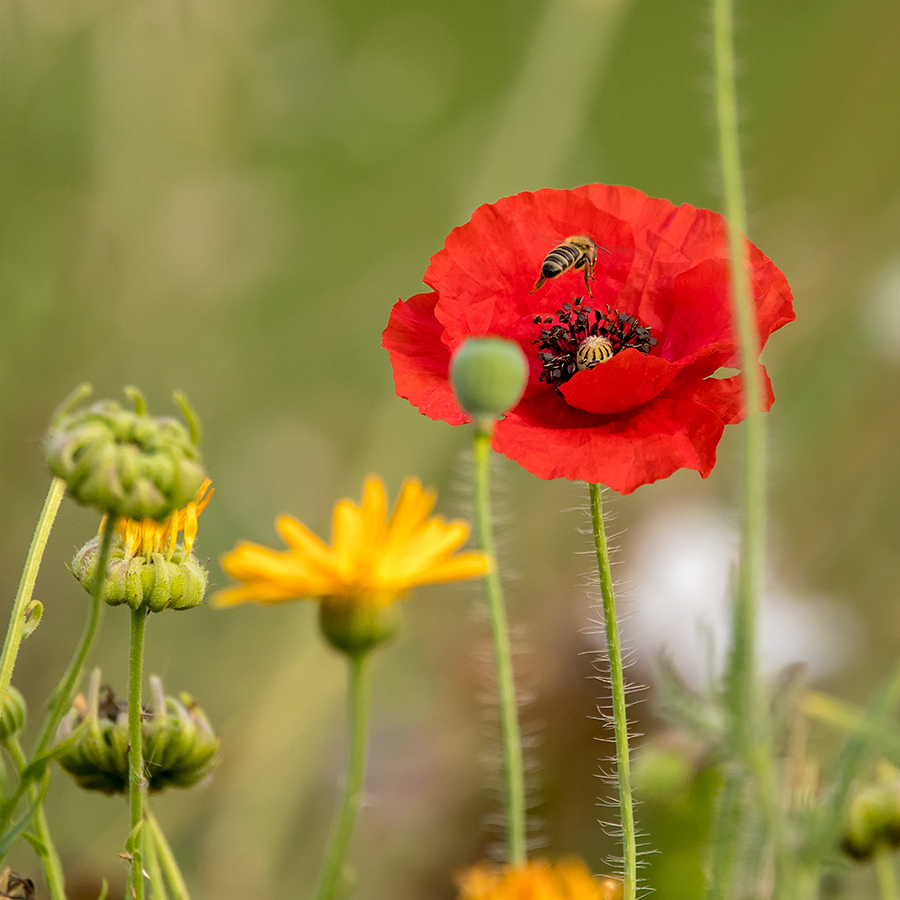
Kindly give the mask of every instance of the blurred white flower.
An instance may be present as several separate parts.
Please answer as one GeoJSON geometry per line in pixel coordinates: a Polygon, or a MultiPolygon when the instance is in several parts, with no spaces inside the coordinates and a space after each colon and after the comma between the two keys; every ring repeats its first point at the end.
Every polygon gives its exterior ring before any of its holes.
{"type": "MultiPolygon", "coordinates": [[[[663,509],[623,536],[622,545],[626,562],[615,570],[624,620],[621,628],[634,649],[636,662],[649,671],[661,650],[667,653],[690,686],[701,688],[708,684],[712,673],[721,672],[728,643],[728,610],[739,550],[739,534],[722,511],[706,505],[663,509]]],[[[792,662],[806,662],[813,676],[822,675],[841,667],[857,639],[858,627],[847,609],[826,598],[795,592],[775,581],[764,594],[760,616],[758,652],[763,673],[771,675],[792,662]]]]}

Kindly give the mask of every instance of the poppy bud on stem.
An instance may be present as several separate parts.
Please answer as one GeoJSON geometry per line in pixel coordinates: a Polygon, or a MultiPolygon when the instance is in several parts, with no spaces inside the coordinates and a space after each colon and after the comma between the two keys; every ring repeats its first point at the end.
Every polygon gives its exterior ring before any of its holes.
{"type": "Polygon", "coordinates": [[[518,344],[498,337],[469,338],[456,353],[451,363],[450,378],[454,393],[459,404],[471,417],[476,429],[491,434],[497,419],[517,404],[521,398],[527,382],[528,366],[525,355],[518,344]]]}

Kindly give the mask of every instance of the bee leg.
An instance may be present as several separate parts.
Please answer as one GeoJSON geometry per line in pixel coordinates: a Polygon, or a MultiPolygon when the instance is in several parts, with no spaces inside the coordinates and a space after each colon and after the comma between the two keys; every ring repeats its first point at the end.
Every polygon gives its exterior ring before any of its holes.
{"type": "Polygon", "coordinates": [[[547,279],[542,275],[537,281],[533,289],[528,293],[532,294],[536,292],[543,285],[547,279]]]}
{"type": "Polygon", "coordinates": [[[593,262],[589,260],[585,260],[584,269],[584,278],[587,291],[590,298],[593,299],[590,282],[594,278],[593,271],[593,262]]]}

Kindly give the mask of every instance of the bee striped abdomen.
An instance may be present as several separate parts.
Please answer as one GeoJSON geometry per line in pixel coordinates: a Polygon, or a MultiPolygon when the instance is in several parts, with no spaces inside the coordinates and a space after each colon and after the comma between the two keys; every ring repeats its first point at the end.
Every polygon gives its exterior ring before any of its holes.
{"type": "Polygon", "coordinates": [[[582,250],[569,244],[561,244],[549,253],[542,264],[541,274],[544,279],[554,278],[571,268],[578,268],[584,265],[585,257],[582,250]]]}
{"type": "Polygon", "coordinates": [[[585,235],[576,235],[568,238],[549,252],[542,263],[541,270],[541,275],[531,292],[535,292],[549,279],[555,278],[570,270],[583,269],[586,288],[590,296],[591,292],[589,280],[593,278],[593,270],[597,257],[597,249],[602,249],[606,252],[605,248],[601,248],[589,237],[585,235]]]}

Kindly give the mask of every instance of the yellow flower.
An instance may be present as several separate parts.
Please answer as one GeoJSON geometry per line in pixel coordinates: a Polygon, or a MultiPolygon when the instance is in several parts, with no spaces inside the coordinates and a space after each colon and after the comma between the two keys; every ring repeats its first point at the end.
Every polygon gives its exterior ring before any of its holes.
{"type": "Polygon", "coordinates": [[[462,519],[449,522],[430,514],[436,501],[436,491],[423,488],[418,479],[406,479],[392,514],[388,518],[386,492],[381,479],[370,475],[366,480],[360,505],[346,499],[339,501],[333,510],[332,543],[330,547],[296,519],[283,513],[276,520],[276,528],[289,549],[276,551],[250,542],[241,542],[221,559],[222,569],[239,584],[218,592],[212,603],[220,608],[250,602],[270,605],[303,598],[321,599],[333,606],[368,610],[386,607],[416,585],[456,581],[481,576],[491,568],[488,558],[480,552],[455,553],[468,539],[470,528],[462,519]]]}
{"type": "MultiPolygon", "coordinates": [[[[135,520],[127,518],[116,518],[115,523],[116,532],[123,542],[127,556],[149,556],[155,553],[165,552],[170,560],[177,544],[178,535],[183,531],[183,545],[187,554],[191,553],[197,533],[197,519],[208,503],[214,491],[210,489],[211,479],[205,478],[194,498],[185,508],[174,512],[161,522],[151,519],[135,520]]],[[[104,515],[101,531],[106,520],[104,515]]]]}
{"type": "Polygon", "coordinates": [[[608,877],[593,877],[583,862],[577,859],[567,859],[554,864],[541,860],[528,861],[522,868],[516,868],[485,863],[467,870],[459,877],[459,900],[620,900],[623,896],[623,886],[620,880],[608,877]]]}

